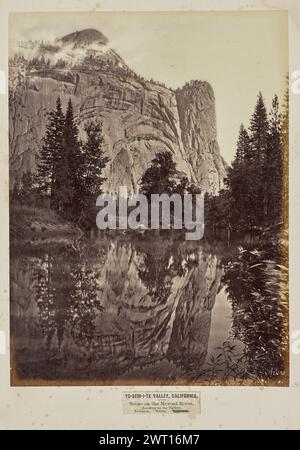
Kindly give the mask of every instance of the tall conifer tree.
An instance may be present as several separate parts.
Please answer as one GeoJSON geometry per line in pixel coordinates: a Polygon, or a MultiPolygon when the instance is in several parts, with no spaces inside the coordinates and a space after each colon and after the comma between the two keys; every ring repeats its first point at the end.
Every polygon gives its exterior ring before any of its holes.
{"type": "Polygon", "coordinates": [[[235,159],[236,162],[241,162],[245,160],[245,159],[249,159],[250,149],[250,139],[247,131],[243,124],[241,124],[239,132],[239,136],[238,139],[236,152],[235,159]]]}
{"type": "Polygon", "coordinates": [[[109,160],[104,154],[102,146],[103,142],[102,127],[102,123],[90,121],[85,126],[85,130],[87,138],[82,147],[83,155],[83,162],[82,169],[83,167],[84,186],[85,194],[92,196],[99,195],[101,192],[101,186],[105,180],[102,174],[104,168],[109,160]]]}
{"type": "Polygon", "coordinates": [[[250,120],[250,125],[249,132],[250,130],[251,150],[251,156],[253,160],[260,161],[264,159],[266,155],[267,151],[268,141],[268,128],[269,130],[268,116],[263,97],[260,91],[255,107],[254,112],[250,120]]]}
{"type": "Polygon", "coordinates": [[[229,170],[226,184],[229,189],[230,195],[230,201],[231,207],[229,212],[230,216],[230,222],[233,224],[238,224],[237,228],[245,226],[249,220],[249,214],[251,214],[251,204],[249,204],[249,193],[248,195],[249,184],[244,181],[247,179],[247,170],[249,162],[250,146],[250,141],[248,133],[243,124],[241,124],[237,144],[235,158],[231,168],[229,170]]]}
{"type": "Polygon", "coordinates": [[[250,157],[250,163],[247,170],[248,174],[249,190],[248,188],[249,200],[252,204],[252,208],[250,220],[252,225],[257,227],[261,227],[265,220],[266,208],[266,188],[267,190],[264,167],[268,149],[269,135],[269,127],[267,111],[265,105],[264,100],[261,93],[259,93],[253,114],[250,121],[250,140],[251,144],[250,157]]]}
{"type": "Polygon", "coordinates": [[[59,198],[59,203],[60,205],[68,216],[73,217],[77,210],[80,209],[80,205],[82,194],[82,189],[80,173],[82,161],[82,157],[78,135],[78,128],[75,122],[74,118],[72,101],[70,99],[68,103],[65,119],[63,141],[63,162],[61,169],[57,175],[60,187],[59,198]]]}
{"type": "Polygon", "coordinates": [[[43,145],[38,157],[37,172],[38,181],[42,192],[50,195],[51,203],[51,208],[56,209],[58,208],[58,198],[59,184],[58,175],[62,162],[64,135],[64,121],[65,123],[64,115],[62,111],[60,98],[58,98],[56,102],[56,109],[52,110],[48,115],[49,118],[45,136],[43,140],[43,145]]]}
{"type": "Polygon", "coordinates": [[[265,162],[264,177],[267,188],[265,192],[265,223],[269,224],[273,224],[281,220],[282,206],[283,174],[282,145],[282,117],[279,111],[279,104],[278,97],[276,94],[272,101],[272,108],[270,113],[269,128],[269,136],[267,154],[265,162]]]}

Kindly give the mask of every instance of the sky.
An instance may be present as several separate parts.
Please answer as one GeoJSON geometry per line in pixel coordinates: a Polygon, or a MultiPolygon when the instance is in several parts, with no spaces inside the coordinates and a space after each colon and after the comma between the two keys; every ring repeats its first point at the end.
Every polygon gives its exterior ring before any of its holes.
{"type": "Polygon", "coordinates": [[[10,14],[10,48],[13,49],[15,40],[54,40],[74,31],[90,28],[98,29],[109,39],[110,45],[136,73],[161,82],[174,89],[182,86],[190,80],[206,80],[213,86],[216,101],[217,131],[221,154],[229,164],[233,160],[239,128],[242,122],[247,127],[256,102],[257,95],[261,90],[269,110],[273,95],[277,93],[282,104],[288,70],[288,28],[287,13],[282,11],[270,11],[244,12],[96,12],[14,13],[10,14]]]}

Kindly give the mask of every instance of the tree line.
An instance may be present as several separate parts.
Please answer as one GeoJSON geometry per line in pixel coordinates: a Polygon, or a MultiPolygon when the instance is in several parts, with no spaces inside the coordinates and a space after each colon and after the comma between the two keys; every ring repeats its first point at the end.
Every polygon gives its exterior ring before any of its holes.
{"type": "Polygon", "coordinates": [[[288,182],[287,176],[288,154],[288,93],[287,91],[282,113],[280,108],[277,94],[273,97],[271,110],[268,114],[262,94],[259,93],[248,131],[241,123],[236,149],[235,157],[225,180],[225,189],[221,191],[218,197],[206,196],[206,226],[216,233],[219,228],[231,227],[234,231],[257,231],[272,227],[287,222],[288,182]]]}
{"type": "MultiPolygon", "coordinates": [[[[248,131],[242,123],[239,133],[234,161],[228,171],[224,189],[216,196],[205,195],[205,224],[208,234],[217,234],[220,229],[231,229],[238,232],[261,230],[280,224],[287,221],[288,183],[287,177],[288,139],[288,92],[286,96],[282,113],[277,95],[273,97],[271,112],[267,112],[263,96],[259,93],[248,131]]],[[[63,217],[80,223],[83,218],[89,225],[94,225],[96,214],[96,198],[101,192],[101,187],[105,179],[102,173],[109,160],[105,155],[102,147],[103,141],[102,122],[88,121],[84,128],[86,137],[83,142],[79,137],[79,130],[74,119],[73,106],[70,99],[65,114],[62,109],[60,98],[56,102],[56,108],[48,113],[48,122],[41,150],[38,155],[37,174],[25,173],[20,186],[16,183],[14,190],[20,198],[30,195],[34,184],[39,195],[50,198],[50,207],[63,217]]],[[[189,182],[187,177],[180,177],[170,151],[158,152],[141,178],[139,190],[149,198],[153,194],[170,194],[201,193],[199,187],[189,182]]]]}
{"type": "MultiPolygon", "coordinates": [[[[55,63],[51,61],[48,57],[47,60],[43,54],[41,57],[35,56],[31,59],[27,59],[21,54],[15,54],[14,57],[9,59],[9,63],[12,65],[25,65],[28,70],[32,70],[53,69],[63,69],[67,67],[67,62],[62,58],[58,58],[55,63]]],[[[52,53],[56,53],[53,50],[52,53]]]]}

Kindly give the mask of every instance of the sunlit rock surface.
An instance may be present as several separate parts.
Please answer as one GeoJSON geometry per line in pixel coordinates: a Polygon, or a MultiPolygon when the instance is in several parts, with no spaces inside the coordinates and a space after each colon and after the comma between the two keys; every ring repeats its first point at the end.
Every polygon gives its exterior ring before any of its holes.
{"type": "Polygon", "coordinates": [[[41,140],[44,135],[47,121],[47,111],[55,107],[56,98],[60,96],[64,110],[70,98],[73,102],[76,118],[82,136],[85,122],[90,119],[102,121],[105,140],[105,151],[110,160],[106,171],[107,181],[105,189],[115,193],[120,185],[127,185],[130,192],[137,192],[140,178],[157,152],[170,149],[177,166],[179,173],[186,176],[205,191],[216,194],[223,186],[223,180],[226,174],[226,165],[220,154],[216,132],[215,100],[212,88],[207,82],[194,81],[175,92],[161,84],[151,81],[147,81],[133,72],[116,52],[110,48],[107,39],[97,30],[84,30],[64,37],[56,41],[52,46],[37,42],[22,42],[15,51],[15,55],[23,55],[17,60],[10,59],[10,139],[11,183],[25,171],[34,170],[36,166],[36,157],[41,147],[41,140]],[[34,57],[43,58],[50,63],[40,69],[29,69],[26,62],[34,57]],[[65,67],[60,68],[59,60],[65,61],[65,67]]]}

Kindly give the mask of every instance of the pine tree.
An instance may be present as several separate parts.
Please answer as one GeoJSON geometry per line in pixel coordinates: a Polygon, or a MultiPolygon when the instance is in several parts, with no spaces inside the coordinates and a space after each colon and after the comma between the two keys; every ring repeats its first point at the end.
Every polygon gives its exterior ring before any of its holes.
{"type": "Polygon", "coordinates": [[[251,155],[250,139],[247,131],[243,124],[241,124],[239,134],[236,151],[235,160],[238,163],[240,163],[246,159],[250,159],[251,155]]]}
{"type": "Polygon", "coordinates": [[[38,157],[37,172],[37,176],[40,189],[42,193],[50,195],[51,204],[51,208],[58,209],[57,198],[59,187],[58,173],[62,162],[64,130],[64,115],[62,111],[60,98],[58,98],[56,102],[56,109],[52,111],[48,114],[48,123],[45,136],[43,140],[43,145],[38,157]]]}
{"type": "Polygon", "coordinates": [[[251,153],[251,157],[253,160],[260,161],[264,159],[267,152],[268,140],[268,128],[269,128],[267,111],[265,105],[261,92],[260,91],[258,98],[255,109],[250,121],[250,127],[251,153]]]}
{"type": "Polygon", "coordinates": [[[78,135],[78,128],[74,120],[73,107],[71,100],[69,100],[65,118],[63,134],[63,146],[62,163],[57,173],[57,179],[60,187],[58,197],[59,208],[71,218],[76,213],[76,209],[80,208],[79,202],[81,201],[82,195],[81,171],[82,157],[78,135]]]}
{"type": "Polygon", "coordinates": [[[225,182],[228,188],[229,202],[228,215],[234,229],[244,230],[249,229],[251,230],[271,226],[282,220],[287,223],[288,181],[287,173],[288,159],[288,94],[285,100],[284,114],[281,116],[277,94],[273,98],[271,111],[268,119],[267,112],[260,92],[251,121],[249,136],[242,124],[240,129],[235,158],[231,168],[229,169],[228,176],[225,182]]]}
{"type": "Polygon", "coordinates": [[[82,148],[83,154],[83,162],[82,166],[83,170],[84,186],[85,193],[88,195],[95,196],[101,194],[101,186],[106,179],[102,176],[102,172],[109,160],[104,154],[102,147],[103,141],[104,141],[102,133],[102,123],[90,121],[85,126],[85,130],[87,137],[87,139],[82,148]]]}
{"type": "Polygon", "coordinates": [[[257,227],[261,227],[265,220],[267,208],[266,207],[266,191],[267,187],[264,170],[266,157],[268,149],[269,133],[269,126],[267,112],[263,98],[261,93],[259,93],[255,109],[250,121],[250,141],[251,145],[249,157],[249,164],[247,168],[247,179],[249,184],[248,195],[248,199],[252,206],[250,217],[249,217],[251,225],[257,227]]]}
{"type": "Polygon", "coordinates": [[[249,225],[249,220],[251,215],[252,207],[251,203],[249,200],[249,183],[246,183],[250,161],[250,155],[251,151],[249,135],[243,124],[241,124],[236,149],[235,160],[233,161],[232,166],[229,170],[227,179],[225,181],[230,193],[230,208],[229,215],[230,223],[236,228],[242,228],[245,226],[249,225]]]}
{"type": "Polygon", "coordinates": [[[282,117],[279,111],[279,104],[278,97],[276,94],[272,101],[272,108],[270,113],[268,146],[264,169],[264,176],[266,188],[265,193],[265,210],[264,212],[266,224],[273,224],[281,220],[282,206],[283,173],[282,146],[282,117]]]}

